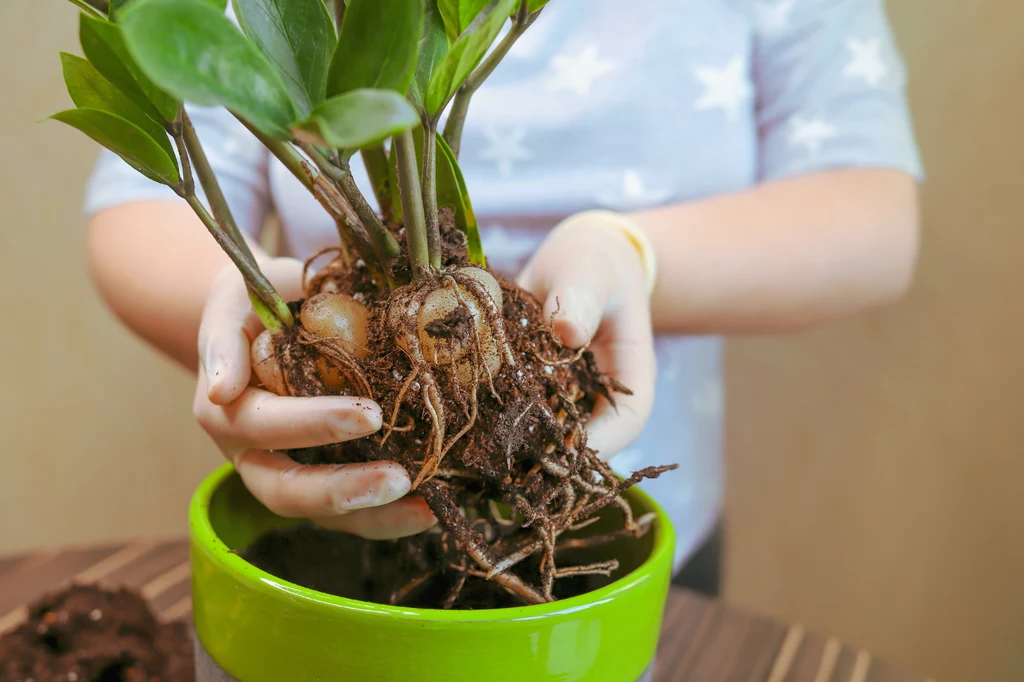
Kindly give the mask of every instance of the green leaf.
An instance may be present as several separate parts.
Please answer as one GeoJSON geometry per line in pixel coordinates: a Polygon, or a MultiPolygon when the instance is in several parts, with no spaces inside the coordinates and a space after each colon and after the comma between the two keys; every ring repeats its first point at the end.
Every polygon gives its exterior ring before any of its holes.
{"type": "Polygon", "coordinates": [[[232,0],[236,15],[243,30],[275,67],[285,83],[301,117],[306,117],[314,107],[324,101],[327,73],[336,42],[335,28],[323,0],[232,0]]]}
{"type": "MultiPolygon", "coordinates": [[[[127,5],[133,2],[133,0],[110,0],[110,8],[109,12],[111,19],[116,20],[117,14],[127,5]]],[[[227,5],[227,0],[205,0],[222,11],[223,13],[226,9],[227,5]]]]}
{"type": "Polygon", "coordinates": [[[162,184],[176,185],[180,179],[176,164],[160,145],[141,129],[120,117],[106,111],[87,109],[75,109],[57,113],[49,117],[78,129],[100,144],[117,154],[130,165],[147,177],[162,184]]]}
{"type": "Polygon", "coordinates": [[[434,116],[444,109],[451,98],[480,62],[499,33],[511,10],[518,0],[493,0],[473,23],[474,25],[457,39],[431,76],[426,93],[426,111],[429,116],[434,116]]]}
{"type": "Polygon", "coordinates": [[[134,125],[151,137],[166,153],[174,161],[174,152],[167,134],[163,127],[149,116],[115,86],[102,76],[88,60],[71,54],[60,52],[64,78],[71,99],[78,108],[104,111],[117,116],[134,125]]]}
{"type": "Polygon", "coordinates": [[[328,77],[327,94],[331,96],[362,88],[389,89],[403,94],[407,92],[412,80],[424,19],[423,0],[350,0],[345,12],[336,50],[331,63],[328,77]]]}
{"type": "Polygon", "coordinates": [[[538,11],[548,4],[549,0],[528,0],[528,12],[532,14],[538,11]]]}
{"type": "Polygon", "coordinates": [[[80,22],[79,37],[84,54],[100,73],[145,112],[158,121],[171,121],[175,118],[179,104],[178,100],[172,97],[153,84],[141,71],[128,53],[120,27],[108,21],[83,15],[80,22]]]}
{"type": "Polygon", "coordinates": [[[437,5],[443,20],[445,29],[449,40],[454,42],[479,14],[483,8],[487,5],[489,0],[437,0],[437,5]]]}
{"type": "Polygon", "coordinates": [[[424,97],[430,78],[436,67],[448,52],[449,44],[442,18],[435,0],[426,0],[426,7],[422,34],[420,40],[413,81],[409,93],[411,100],[420,109],[424,109],[424,97]]]}
{"type": "Polygon", "coordinates": [[[439,132],[437,136],[436,181],[438,208],[449,208],[453,211],[456,227],[466,235],[470,260],[474,264],[485,268],[486,260],[481,241],[477,220],[471,204],[465,181],[454,154],[439,132]]]}
{"type": "Polygon", "coordinates": [[[153,82],[174,96],[201,106],[222,106],[245,119],[260,131],[275,137],[287,138],[289,126],[298,118],[286,87],[269,62],[223,13],[204,0],[136,0],[119,16],[129,52],[143,71],[153,82]]]}
{"type": "Polygon", "coordinates": [[[398,93],[387,90],[357,89],[327,100],[315,109],[309,119],[292,130],[298,139],[314,144],[343,149],[357,149],[379,143],[385,139],[416,126],[419,122],[418,115],[411,105],[398,93]]]}
{"type": "Polygon", "coordinates": [[[68,0],[73,4],[79,8],[84,13],[89,16],[96,17],[103,17],[103,14],[98,10],[87,3],[83,0],[68,0]]]}

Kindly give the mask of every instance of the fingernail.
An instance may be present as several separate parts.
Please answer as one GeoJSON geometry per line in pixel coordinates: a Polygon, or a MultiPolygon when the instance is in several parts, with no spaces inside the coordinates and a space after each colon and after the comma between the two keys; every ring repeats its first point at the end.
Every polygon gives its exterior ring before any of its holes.
{"type": "Polygon", "coordinates": [[[378,431],[382,425],[382,414],[379,405],[371,401],[359,401],[354,403],[349,399],[345,399],[344,407],[340,411],[340,417],[347,426],[346,430],[368,434],[378,431]]]}
{"type": "Polygon", "coordinates": [[[217,391],[222,381],[224,370],[223,365],[218,359],[206,359],[203,363],[204,369],[207,377],[208,391],[208,396],[213,396],[217,391]]]}
{"type": "Polygon", "coordinates": [[[353,491],[350,478],[352,475],[351,471],[338,473],[339,479],[333,499],[334,508],[340,513],[364,508],[381,506],[397,500],[406,495],[411,488],[411,482],[406,472],[399,467],[383,463],[369,465],[375,469],[365,475],[367,483],[366,489],[361,491],[353,491]]]}

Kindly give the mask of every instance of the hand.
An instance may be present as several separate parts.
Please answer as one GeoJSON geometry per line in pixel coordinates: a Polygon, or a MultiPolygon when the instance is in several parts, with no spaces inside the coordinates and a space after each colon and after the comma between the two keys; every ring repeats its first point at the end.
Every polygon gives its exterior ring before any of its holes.
{"type": "Polygon", "coordinates": [[[633,395],[614,394],[615,408],[602,398],[587,426],[588,444],[606,461],[624,449],[640,435],[650,415],[653,403],[656,367],[650,309],[645,272],[638,251],[626,236],[606,227],[588,226],[585,221],[575,221],[563,228],[553,231],[535,253],[518,278],[518,284],[543,301],[545,319],[553,319],[554,332],[565,346],[578,349],[589,342],[599,367],[631,390],[633,395]]]}
{"type": "MultiPolygon", "coordinates": [[[[251,340],[264,329],[252,309],[241,276],[229,267],[214,280],[203,314],[198,337],[200,365],[193,409],[197,419],[228,460],[232,461],[246,486],[261,503],[281,517],[309,518],[322,526],[374,539],[394,538],[423,532],[437,522],[421,498],[404,497],[411,487],[409,475],[399,464],[388,462],[341,465],[300,465],[279,450],[310,447],[361,438],[377,431],[381,425],[381,407],[368,399],[335,396],[315,397],[282,397],[249,385],[251,368],[249,351],[251,340]]],[[[262,264],[263,271],[287,301],[302,297],[302,262],[281,257],[262,264]]]]}

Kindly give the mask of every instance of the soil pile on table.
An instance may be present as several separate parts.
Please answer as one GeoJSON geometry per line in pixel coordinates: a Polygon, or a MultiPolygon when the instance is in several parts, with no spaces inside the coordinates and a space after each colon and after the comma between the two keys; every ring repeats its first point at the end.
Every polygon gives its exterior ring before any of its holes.
{"type": "Polygon", "coordinates": [[[140,594],[127,588],[105,589],[96,585],[77,584],[44,596],[29,605],[28,619],[15,629],[0,637],[0,682],[190,682],[195,679],[192,641],[185,622],[162,624],[157,620],[140,594]]]}

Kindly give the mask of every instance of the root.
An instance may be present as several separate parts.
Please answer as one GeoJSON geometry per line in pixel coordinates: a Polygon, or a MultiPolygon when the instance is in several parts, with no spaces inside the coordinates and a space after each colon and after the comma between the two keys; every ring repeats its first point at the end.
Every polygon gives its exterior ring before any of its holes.
{"type": "Polygon", "coordinates": [[[339,339],[317,336],[305,330],[300,330],[299,342],[303,344],[313,346],[317,352],[328,360],[348,378],[357,388],[357,394],[370,399],[374,398],[372,389],[358,362],[344,347],[339,339]]]}
{"type": "Polygon", "coordinates": [[[329,264],[323,268],[317,273],[312,281],[309,278],[309,271],[314,261],[325,254],[335,252],[339,253],[346,264],[351,264],[350,257],[343,245],[340,242],[338,246],[331,246],[320,249],[304,261],[301,281],[303,289],[307,297],[319,290],[319,285],[324,277],[328,276],[328,268],[329,264]],[[312,286],[313,282],[317,283],[316,287],[312,286]]]}
{"type": "Polygon", "coordinates": [[[572,357],[560,359],[552,359],[546,358],[535,352],[531,353],[531,355],[544,364],[553,367],[574,364],[580,360],[590,345],[590,341],[587,341],[572,357]]]}
{"type": "Polygon", "coordinates": [[[406,326],[405,335],[409,355],[414,367],[420,369],[423,402],[431,418],[433,442],[433,452],[429,451],[411,488],[415,491],[423,482],[430,479],[439,467],[443,448],[446,425],[443,402],[435,379],[423,354],[415,324],[426,290],[421,290],[412,300],[406,312],[406,326]]]}
{"type": "Polygon", "coordinates": [[[455,583],[449,591],[444,601],[443,606],[444,610],[450,610],[454,605],[461,593],[466,581],[468,573],[464,565],[458,568],[460,573],[455,583]]]}
{"type": "Polygon", "coordinates": [[[326,390],[316,370],[315,363],[308,357],[302,357],[306,354],[299,351],[303,346],[301,339],[298,345],[293,342],[274,343],[275,353],[282,372],[285,388],[289,396],[297,396],[308,397],[325,395],[326,390]]]}
{"type": "Polygon", "coordinates": [[[557,569],[555,563],[555,556],[554,533],[549,525],[545,525],[538,529],[539,534],[544,548],[544,555],[541,563],[541,567],[543,582],[543,591],[545,598],[552,602],[553,598],[553,587],[557,569]]]}
{"type": "MultiPolygon", "coordinates": [[[[452,499],[447,484],[436,480],[428,480],[420,486],[420,493],[428,504],[433,512],[452,533],[472,560],[476,563],[483,573],[487,574],[493,569],[495,562],[488,547],[482,544],[452,499]]],[[[506,572],[494,575],[493,580],[511,593],[521,598],[529,604],[537,604],[549,601],[546,597],[514,575],[506,572]]]]}
{"type": "Polygon", "coordinates": [[[397,605],[404,601],[409,595],[413,591],[434,575],[433,573],[428,573],[414,578],[393,593],[389,600],[391,605],[397,605]]]}
{"type": "Polygon", "coordinates": [[[455,271],[447,275],[454,279],[464,288],[473,293],[482,308],[500,351],[511,369],[517,365],[504,328],[504,320],[501,312],[485,287],[476,279],[455,271]]]}
{"type": "Polygon", "coordinates": [[[396,398],[389,424],[381,441],[381,445],[386,443],[391,434],[396,430],[395,425],[397,421],[398,415],[406,394],[408,390],[418,374],[419,369],[415,366],[405,381],[396,398]]]}
{"type": "Polygon", "coordinates": [[[555,578],[561,578],[573,576],[590,575],[600,575],[608,577],[619,568],[619,563],[616,559],[607,561],[578,566],[570,566],[555,570],[555,578]]]}

